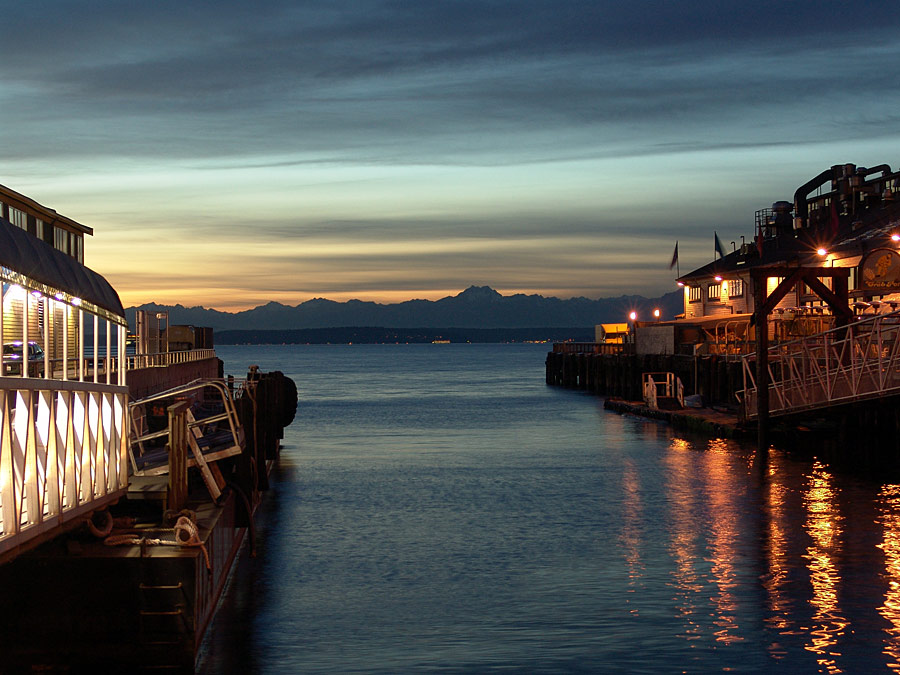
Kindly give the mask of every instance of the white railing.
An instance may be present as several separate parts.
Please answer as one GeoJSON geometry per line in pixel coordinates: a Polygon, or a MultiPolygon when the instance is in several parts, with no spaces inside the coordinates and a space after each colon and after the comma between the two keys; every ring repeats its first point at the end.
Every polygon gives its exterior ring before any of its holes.
{"type": "Polygon", "coordinates": [[[127,421],[128,411],[127,387],[89,382],[54,381],[31,378],[0,378],[0,558],[37,540],[41,535],[79,518],[120,498],[127,491],[128,471],[127,421]]]}
{"type": "Polygon", "coordinates": [[[213,358],[217,355],[214,349],[193,349],[195,350],[174,351],[127,356],[127,369],[132,370],[144,368],[159,367],[164,367],[176,364],[186,363],[213,358]]]}
{"type": "Polygon", "coordinates": [[[684,407],[684,392],[681,380],[673,372],[659,372],[655,373],[642,373],[644,401],[650,409],[658,409],[659,397],[677,400],[679,407],[684,407]]]}
{"type": "MultiPolygon", "coordinates": [[[[842,328],[837,328],[794,341],[771,346],[768,353],[769,411],[771,415],[784,414],[900,392],[900,311],[867,317],[842,328]]],[[[756,353],[743,358],[744,390],[737,395],[743,402],[745,416],[749,419],[757,417],[756,353]]]]}

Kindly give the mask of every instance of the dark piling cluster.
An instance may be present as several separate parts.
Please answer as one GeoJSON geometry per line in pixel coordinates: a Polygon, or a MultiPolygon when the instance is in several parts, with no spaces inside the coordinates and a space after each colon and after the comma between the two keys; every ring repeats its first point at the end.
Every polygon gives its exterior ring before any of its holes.
{"type": "Polygon", "coordinates": [[[609,397],[617,397],[632,401],[642,401],[642,374],[646,372],[671,372],[681,379],[686,394],[701,394],[704,404],[736,408],[738,404],[736,393],[744,388],[741,361],[714,355],[698,357],[674,354],[659,354],[655,355],[572,353],[549,352],[546,361],[546,383],[550,385],[581,389],[609,397]]]}

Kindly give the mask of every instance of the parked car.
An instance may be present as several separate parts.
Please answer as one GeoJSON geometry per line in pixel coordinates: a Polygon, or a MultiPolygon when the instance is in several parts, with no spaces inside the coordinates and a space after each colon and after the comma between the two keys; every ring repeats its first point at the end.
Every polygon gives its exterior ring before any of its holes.
{"type": "MultiPolygon", "coordinates": [[[[22,375],[23,344],[20,340],[3,344],[3,355],[2,359],[4,376],[22,375]]],[[[42,347],[34,341],[28,341],[28,377],[42,377],[44,373],[44,352],[42,347]]]]}

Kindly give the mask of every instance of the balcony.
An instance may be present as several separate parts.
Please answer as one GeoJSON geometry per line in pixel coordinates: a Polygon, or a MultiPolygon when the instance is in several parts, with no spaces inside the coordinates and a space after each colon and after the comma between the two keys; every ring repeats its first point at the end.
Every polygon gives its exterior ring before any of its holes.
{"type": "Polygon", "coordinates": [[[52,536],[67,524],[84,519],[89,513],[119,499],[127,489],[128,473],[126,431],[127,427],[127,387],[89,382],[44,380],[35,378],[0,378],[0,561],[27,545],[39,543],[42,534],[52,536]]]}

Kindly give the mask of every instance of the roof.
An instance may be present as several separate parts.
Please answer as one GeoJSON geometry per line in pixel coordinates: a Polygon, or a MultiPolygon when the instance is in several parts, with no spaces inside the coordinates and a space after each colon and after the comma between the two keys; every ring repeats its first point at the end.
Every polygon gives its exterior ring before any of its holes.
{"type": "Polygon", "coordinates": [[[24,209],[29,209],[44,215],[44,221],[54,225],[61,225],[66,229],[70,229],[84,234],[93,235],[93,229],[58,213],[54,210],[40,204],[34,200],[3,185],[0,185],[0,195],[2,195],[2,201],[17,208],[24,209]]]}
{"type": "Polygon", "coordinates": [[[791,266],[798,265],[821,266],[820,258],[814,253],[817,246],[822,245],[830,252],[840,253],[842,258],[851,255],[862,255],[868,250],[889,244],[890,235],[900,229],[900,203],[891,203],[872,213],[868,213],[855,220],[845,218],[837,234],[828,241],[813,243],[813,233],[799,230],[796,236],[782,236],[763,239],[761,256],[756,243],[746,244],[743,253],[740,249],[680,277],[678,281],[689,284],[718,275],[723,276],[761,266],[791,266]]]}
{"type": "Polygon", "coordinates": [[[0,264],[35,281],[91,303],[120,317],[124,317],[125,313],[118,294],[104,277],[81,264],[74,259],[0,217],[0,264]]]}

